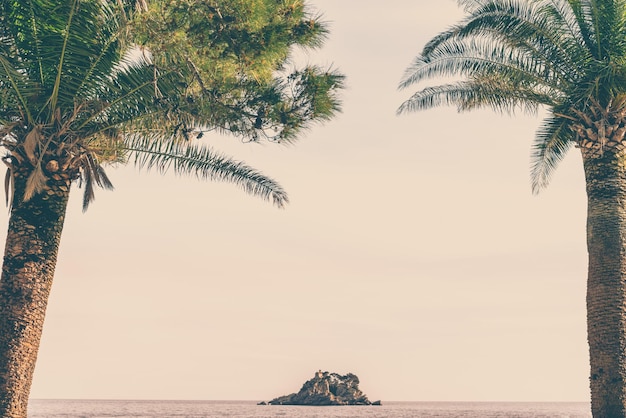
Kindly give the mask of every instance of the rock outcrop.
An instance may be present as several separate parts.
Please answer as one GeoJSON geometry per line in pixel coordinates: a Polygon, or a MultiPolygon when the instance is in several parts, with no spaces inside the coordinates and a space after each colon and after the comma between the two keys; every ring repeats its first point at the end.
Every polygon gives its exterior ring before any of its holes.
{"type": "MultiPolygon", "coordinates": [[[[349,373],[344,376],[335,373],[323,372],[319,370],[312,379],[308,381],[304,384],[299,392],[276,398],[268,402],[271,405],[303,405],[318,406],[341,405],[372,405],[365,394],[358,388],[359,380],[356,375],[349,373]]],[[[375,403],[380,405],[380,400],[375,403]]]]}

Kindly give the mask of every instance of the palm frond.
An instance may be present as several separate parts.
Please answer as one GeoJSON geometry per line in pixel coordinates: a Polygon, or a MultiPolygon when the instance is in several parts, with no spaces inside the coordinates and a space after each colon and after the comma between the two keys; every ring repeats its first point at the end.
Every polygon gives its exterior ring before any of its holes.
{"type": "Polygon", "coordinates": [[[15,97],[15,104],[19,106],[18,112],[25,114],[27,122],[31,123],[33,122],[33,118],[28,99],[31,91],[30,83],[12,64],[3,53],[0,57],[0,82],[4,85],[10,86],[9,95],[15,97]]]}
{"type": "Polygon", "coordinates": [[[57,78],[56,88],[62,82],[62,91],[58,93],[66,106],[71,104],[75,101],[92,97],[94,87],[107,83],[112,74],[116,72],[125,51],[119,41],[122,29],[119,23],[119,19],[108,6],[108,2],[87,2],[81,1],[74,17],[68,17],[68,33],[64,42],[59,61],[59,73],[62,78],[57,78]]]}
{"type": "Polygon", "coordinates": [[[216,153],[209,148],[187,143],[183,140],[172,138],[165,140],[159,137],[139,136],[131,136],[126,140],[125,149],[138,167],[149,169],[154,168],[163,173],[171,171],[177,174],[195,175],[199,178],[218,181],[225,181],[239,185],[247,193],[267,200],[271,199],[276,206],[282,208],[288,201],[287,194],[277,182],[243,163],[216,153]]]}
{"type": "Polygon", "coordinates": [[[15,189],[14,184],[14,175],[13,170],[11,166],[7,166],[7,169],[5,175],[4,187],[5,195],[5,202],[6,206],[10,209],[13,201],[13,194],[15,189]]]}
{"type": "Polygon", "coordinates": [[[589,1],[587,7],[590,14],[590,31],[593,35],[595,39],[594,57],[599,60],[603,60],[618,56],[623,56],[626,51],[626,43],[624,40],[624,30],[626,6],[623,1],[589,1]]]}
{"type": "Polygon", "coordinates": [[[0,21],[2,29],[3,56],[12,58],[11,64],[24,79],[30,80],[31,85],[37,87],[23,97],[29,104],[30,119],[45,123],[52,123],[57,108],[70,109],[92,90],[93,86],[110,77],[124,52],[118,44],[117,39],[120,32],[119,19],[109,7],[109,3],[104,1],[88,1],[70,0],[62,2],[55,2],[47,0],[28,0],[23,2],[2,2],[3,17],[0,21]]]}
{"type": "Polygon", "coordinates": [[[80,186],[84,187],[82,205],[82,209],[84,213],[87,210],[91,202],[95,201],[95,195],[93,173],[90,169],[82,169],[81,172],[81,179],[80,186]]]}
{"type": "Polygon", "coordinates": [[[65,58],[67,54],[67,48],[72,30],[71,32],[72,21],[77,10],[78,4],[78,0],[73,0],[68,17],[67,25],[64,31],[63,44],[60,52],[59,61],[57,65],[57,75],[52,90],[52,94],[50,98],[50,107],[52,111],[51,114],[56,110],[63,71],[65,63],[65,58]]]}
{"type": "Polygon", "coordinates": [[[38,70],[39,80],[38,80],[42,85],[45,81],[44,68],[42,61],[42,47],[43,41],[40,36],[39,29],[38,31],[39,21],[35,15],[33,6],[32,1],[27,1],[29,7],[30,15],[28,20],[31,22],[32,32],[32,42],[34,53],[34,57],[36,61],[38,70]]]}
{"type": "Polygon", "coordinates": [[[424,48],[423,52],[407,70],[400,84],[400,88],[405,88],[422,80],[437,76],[462,76],[479,72],[501,71],[496,66],[501,66],[505,69],[509,66],[525,72],[526,77],[532,77],[550,84],[554,88],[557,83],[562,85],[561,89],[574,82],[579,74],[574,63],[589,55],[581,46],[580,34],[572,29],[573,18],[571,14],[565,19],[558,19],[559,11],[554,4],[546,1],[529,2],[518,0],[494,0],[482,2],[471,8],[472,14],[461,23],[432,39],[424,48]]]}
{"type": "Polygon", "coordinates": [[[557,71],[541,57],[537,57],[520,48],[512,48],[508,45],[498,40],[486,41],[482,39],[467,39],[459,41],[452,40],[432,51],[427,57],[421,56],[415,59],[414,63],[406,70],[404,79],[400,83],[399,88],[404,89],[423,80],[435,77],[445,77],[458,76],[463,77],[474,76],[478,74],[498,74],[511,80],[522,80],[527,83],[543,84],[555,90],[562,89],[562,85],[568,82],[561,73],[557,71]]]}
{"type": "Polygon", "coordinates": [[[592,51],[596,51],[596,40],[593,27],[593,16],[591,13],[591,9],[589,6],[589,2],[585,2],[578,0],[567,0],[568,5],[571,9],[582,37],[582,39],[587,50],[592,51]]]}
{"type": "Polygon", "coordinates": [[[80,186],[84,187],[82,208],[83,212],[87,210],[90,204],[95,198],[95,189],[94,184],[98,186],[109,190],[113,190],[113,185],[101,165],[97,160],[93,150],[85,150],[78,163],[80,170],[80,186]]]}
{"type": "Polygon", "coordinates": [[[545,120],[536,135],[531,155],[531,184],[533,193],[537,193],[548,185],[552,174],[556,169],[568,151],[574,143],[572,131],[570,129],[571,120],[563,117],[551,116],[545,120]]]}
{"type": "Polygon", "coordinates": [[[92,99],[86,102],[88,107],[83,116],[77,123],[76,129],[83,130],[94,133],[100,130],[121,126],[132,121],[136,121],[151,114],[156,119],[157,113],[161,112],[161,119],[165,119],[167,111],[171,106],[171,100],[159,96],[158,91],[163,90],[168,92],[178,100],[177,94],[183,94],[177,86],[183,82],[176,73],[170,72],[154,76],[154,67],[142,61],[129,63],[124,67],[120,68],[105,82],[100,83],[92,92],[92,99]]]}
{"type": "MultiPolygon", "coordinates": [[[[120,38],[123,29],[119,28],[118,25],[101,25],[101,30],[99,36],[102,38],[100,48],[100,54],[90,57],[91,65],[74,83],[76,99],[81,100],[89,99],[94,93],[94,89],[98,89],[101,85],[109,83],[113,74],[118,74],[120,63],[124,64],[122,58],[123,53],[119,47],[120,38]]],[[[107,19],[106,22],[116,21],[113,19],[107,19]]]]}
{"type": "Polygon", "coordinates": [[[541,104],[550,106],[555,104],[555,97],[559,97],[553,91],[508,83],[502,78],[494,74],[490,77],[476,77],[471,80],[425,88],[416,92],[398,108],[397,113],[399,114],[427,109],[444,105],[455,105],[459,111],[464,111],[487,107],[499,112],[513,113],[517,108],[529,113],[535,113],[541,104]]]}

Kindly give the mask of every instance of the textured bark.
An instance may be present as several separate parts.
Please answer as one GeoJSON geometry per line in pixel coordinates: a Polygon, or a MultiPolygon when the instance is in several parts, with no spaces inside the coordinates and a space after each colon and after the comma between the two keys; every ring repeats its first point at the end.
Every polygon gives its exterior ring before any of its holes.
{"type": "Polygon", "coordinates": [[[588,201],[587,239],[589,259],[587,303],[588,335],[590,354],[590,384],[593,416],[599,418],[626,417],[626,224],[626,172],[623,147],[620,145],[609,148],[583,147],[582,152],[586,178],[588,201]]]}
{"type": "Polygon", "coordinates": [[[14,418],[26,417],[29,394],[41,336],[48,299],[53,279],[60,239],[70,188],[70,179],[48,179],[45,189],[27,202],[23,202],[22,198],[26,183],[27,172],[16,173],[14,198],[9,222],[2,274],[0,281],[0,416],[14,418]]]}

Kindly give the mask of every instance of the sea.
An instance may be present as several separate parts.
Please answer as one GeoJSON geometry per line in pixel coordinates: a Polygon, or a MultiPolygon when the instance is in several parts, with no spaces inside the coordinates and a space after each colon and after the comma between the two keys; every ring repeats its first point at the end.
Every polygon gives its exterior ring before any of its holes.
{"type": "Polygon", "coordinates": [[[591,418],[589,403],[550,402],[546,403],[524,402],[383,402],[383,406],[331,406],[321,407],[257,405],[256,401],[195,401],[101,400],[35,400],[29,402],[29,418],[136,418],[174,418],[178,417],[193,418],[233,417],[244,418],[382,418],[564,418],[591,418]]]}

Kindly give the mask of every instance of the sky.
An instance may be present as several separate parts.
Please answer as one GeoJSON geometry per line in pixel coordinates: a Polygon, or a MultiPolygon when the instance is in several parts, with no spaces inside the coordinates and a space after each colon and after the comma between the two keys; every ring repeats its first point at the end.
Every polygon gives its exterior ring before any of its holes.
{"type": "Polygon", "coordinates": [[[305,62],[335,67],[348,76],[341,114],[332,121],[313,127],[295,145],[245,144],[233,137],[210,135],[206,143],[276,178],[289,193],[291,203],[283,211],[230,185],[120,167],[107,170],[117,190],[98,190],[95,202],[84,215],[81,211],[81,190],[74,190],[66,222],[31,395],[35,398],[263,400],[297,391],[318,369],[343,374],[350,372],[360,377],[360,387],[371,400],[440,401],[588,401],[588,361],[585,318],[586,251],[584,179],[580,155],[573,149],[555,174],[549,187],[536,196],[531,193],[529,174],[531,142],[543,115],[502,115],[486,110],[460,114],[450,107],[397,116],[396,109],[412,92],[397,90],[399,79],[426,42],[464,16],[453,0],[309,0],[314,9],[322,12],[332,31],[324,47],[301,56],[305,62]]]}

